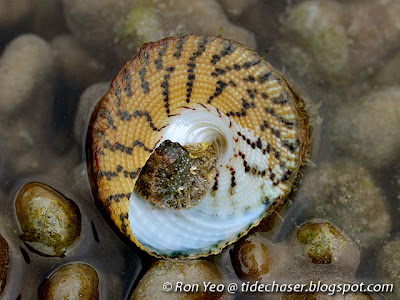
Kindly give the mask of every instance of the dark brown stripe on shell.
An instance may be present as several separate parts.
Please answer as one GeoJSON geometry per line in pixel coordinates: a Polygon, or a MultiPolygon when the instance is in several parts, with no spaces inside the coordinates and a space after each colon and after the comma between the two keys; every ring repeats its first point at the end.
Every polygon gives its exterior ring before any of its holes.
{"type": "Polygon", "coordinates": [[[190,103],[191,94],[193,89],[194,83],[196,77],[195,72],[196,64],[195,62],[197,58],[203,54],[206,49],[206,45],[214,38],[211,37],[203,37],[198,44],[198,50],[192,54],[192,55],[189,59],[190,62],[186,65],[189,67],[187,71],[188,73],[188,80],[186,84],[187,88],[186,103],[190,103]]]}

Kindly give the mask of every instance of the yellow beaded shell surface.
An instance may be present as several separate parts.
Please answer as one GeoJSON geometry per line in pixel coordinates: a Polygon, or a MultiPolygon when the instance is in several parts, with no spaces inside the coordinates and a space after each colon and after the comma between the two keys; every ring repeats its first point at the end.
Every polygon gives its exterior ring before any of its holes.
{"type": "Polygon", "coordinates": [[[87,149],[89,176],[95,198],[122,233],[142,249],[153,255],[165,257],[194,258],[218,253],[225,246],[234,242],[286,201],[308,156],[310,129],[303,101],[298,98],[279,73],[256,53],[234,41],[212,36],[191,35],[178,38],[169,38],[143,45],[136,57],[125,64],[112,82],[109,90],[99,103],[93,113],[87,140],[87,149]],[[216,142],[221,146],[220,157],[210,189],[200,204],[188,209],[178,210],[154,207],[135,193],[134,188],[140,172],[155,149],[166,139],[184,144],[188,139],[197,142],[216,142]]]}

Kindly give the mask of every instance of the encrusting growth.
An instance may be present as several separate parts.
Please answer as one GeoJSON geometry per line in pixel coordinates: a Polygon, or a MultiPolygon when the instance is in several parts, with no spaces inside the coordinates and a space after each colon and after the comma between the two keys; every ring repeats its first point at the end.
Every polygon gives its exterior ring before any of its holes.
{"type": "Polygon", "coordinates": [[[166,140],[155,150],[146,163],[141,172],[135,186],[135,191],[154,205],[158,207],[173,208],[179,209],[192,207],[197,204],[209,189],[214,176],[217,158],[217,152],[208,144],[190,144],[183,146],[177,143],[166,140]]]}

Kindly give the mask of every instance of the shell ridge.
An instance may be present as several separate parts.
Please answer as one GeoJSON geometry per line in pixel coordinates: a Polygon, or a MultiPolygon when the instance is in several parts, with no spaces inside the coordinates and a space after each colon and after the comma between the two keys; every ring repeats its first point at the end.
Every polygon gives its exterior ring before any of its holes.
{"type": "Polygon", "coordinates": [[[197,257],[219,252],[221,248],[244,234],[259,223],[260,219],[284,203],[308,155],[310,131],[304,104],[282,77],[256,53],[235,42],[217,37],[189,35],[179,38],[167,38],[157,42],[143,45],[135,58],[123,66],[93,115],[91,123],[88,161],[95,197],[104,206],[119,229],[141,248],[158,256],[197,257]],[[159,211],[151,207],[143,208],[142,202],[135,199],[133,190],[139,173],[156,147],[169,136],[169,131],[178,120],[188,118],[190,112],[202,115],[208,113],[214,116],[211,123],[223,124],[230,136],[219,147],[227,143],[232,146],[231,155],[223,165],[218,165],[210,189],[199,205],[183,213],[172,213],[161,216],[159,211]],[[169,243],[161,251],[163,235],[169,236],[169,243]],[[221,225],[213,236],[210,227],[215,223],[221,225]],[[179,241],[167,232],[180,233],[183,238],[179,241]],[[154,224],[140,217],[141,208],[144,215],[153,220],[154,224]],[[252,187],[252,196],[243,187],[252,187]],[[175,248],[179,242],[183,249],[175,248]],[[179,223],[177,217],[186,220],[179,223]]]}

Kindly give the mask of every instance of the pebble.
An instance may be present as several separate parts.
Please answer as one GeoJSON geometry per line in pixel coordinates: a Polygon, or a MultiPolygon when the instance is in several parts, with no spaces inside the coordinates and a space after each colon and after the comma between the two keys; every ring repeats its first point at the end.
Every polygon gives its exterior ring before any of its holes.
{"type": "Polygon", "coordinates": [[[23,233],[19,238],[33,251],[38,254],[45,256],[49,256],[64,257],[67,250],[80,236],[81,228],[81,214],[77,205],[72,201],[45,184],[35,182],[31,182],[23,186],[17,197],[15,205],[19,223],[23,233]]]}
{"type": "Polygon", "coordinates": [[[8,44],[0,58],[0,91],[0,114],[10,113],[19,107],[23,105],[34,107],[38,98],[38,94],[41,90],[41,86],[45,87],[51,84],[54,68],[54,58],[53,51],[49,43],[37,36],[32,34],[25,34],[16,38],[8,44]]]}
{"type": "Polygon", "coordinates": [[[337,112],[333,120],[329,125],[331,139],[337,147],[367,167],[376,169],[388,166],[398,158],[397,154],[400,149],[400,117],[400,87],[394,86],[383,88],[369,92],[355,100],[338,108],[337,112]]]}
{"type": "Polygon", "coordinates": [[[301,81],[301,74],[310,72],[313,81],[318,82],[322,79],[334,86],[348,86],[375,73],[383,64],[387,56],[398,47],[398,41],[400,37],[400,29],[398,25],[400,20],[400,4],[395,1],[362,1],[347,3],[328,0],[324,1],[304,1],[289,8],[282,30],[283,36],[283,43],[281,44],[282,58],[291,73],[301,81]],[[301,61],[307,61],[306,65],[302,65],[301,61]]]}
{"type": "Polygon", "coordinates": [[[223,282],[223,278],[215,264],[206,260],[189,260],[185,261],[169,260],[161,260],[154,263],[139,282],[130,299],[185,299],[189,300],[196,299],[218,299],[221,297],[221,293],[215,292],[205,292],[203,282],[210,282],[214,284],[219,284],[223,282]],[[171,287],[175,288],[177,286],[177,282],[183,282],[188,285],[192,286],[195,284],[199,284],[199,290],[192,292],[174,292],[166,293],[163,289],[163,285],[167,282],[171,283],[171,287]]]}
{"type": "Polygon", "coordinates": [[[99,278],[95,269],[89,265],[84,263],[70,263],[72,264],[65,265],[56,270],[52,275],[41,284],[39,291],[39,298],[43,300],[72,299],[89,300],[95,300],[99,299],[99,278]]]}
{"type": "Polygon", "coordinates": [[[383,194],[374,181],[370,173],[364,168],[353,162],[343,160],[339,160],[334,162],[327,162],[319,164],[317,168],[309,172],[304,178],[298,196],[297,201],[309,201],[307,209],[301,218],[317,217],[329,220],[347,234],[363,248],[373,247],[379,245],[388,235],[391,228],[391,219],[387,201],[383,194]]]}
{"type": "Polygon", "coordinates": [[[0,297],[3,292],[6,286],[9,267],[9,247],[7,242],[0,233],[0,297]]]}
{"type": "Polygon", "coordinates": [[[246,281],[267,283],[273,281],[298,283],[312,278],[320,280],[331,280],[338,278],[354,280],[356,271],[360,261],[360,253],[355,243],[346,235],[329,222],[321,219],[314,219],[305,223],[298,229],[291,233],[290,237],[279,243],[273,242],[263,234],[257,233],[249,236],[245,239],[234,245],[231,255],[233,268],[240,279],[246,281]]]}

